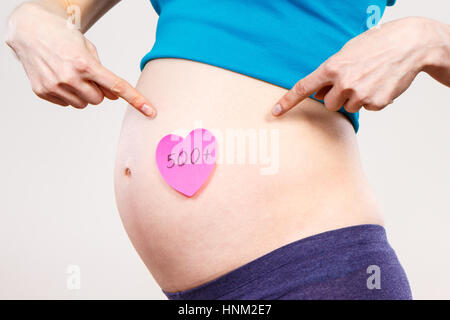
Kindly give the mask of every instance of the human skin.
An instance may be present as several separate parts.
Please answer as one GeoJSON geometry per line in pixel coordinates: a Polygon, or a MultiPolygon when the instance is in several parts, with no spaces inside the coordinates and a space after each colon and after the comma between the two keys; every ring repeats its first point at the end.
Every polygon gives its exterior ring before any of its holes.
{"type": "MultiPolygon", "coordinates": [[[[178,59],[158,59],[150,62],[143,71],[136,89],[101,66],[92,47],[82,33],[118,1],[78,1],[86,18],[80,31],[66,30],[66,11],[62,1],[38,1],[21,7],[11,16],[7,42],[15,51],[23,64],[35,91],[42,98],[83,108],[88,103],[98,103],[100,99],[121,96],[132,104],[125,115],[116,159],[115,182],[116,198],[122,221],[135,248],[160,286],[168,292],[188,289],[215,278],[278,247],[307,236],[347,226],[366,223],[383,224],[375,198],[362,170],[354,131],[349,121],[341,114],[327,109],[333,109],[329,95],[324,105],[305,97],[315,92],[312,88],[324,85],[323,95],[346,75],[364,75],[366,81],[381,70],[368,68],[367,61],[343,63],[353,55],[382,60],[382,52],[391,51],[397,60],[383,74],[397,87],[399,74],[414,74],[418,68],[412,63],[402,63],[411,51],[397,51],[393,43],[378,48],[371,43],[370,38],[375,39],[374,31],[370,31],[359,40],[352,40],[345,48],[342,60],[331,58],[325,73],[334,79],[321,82],[319,76],[309,76],[291,91],[249,77],[204,64],[178,59]],[[274,175],[260,175],[260,166],[246,163],[242,165],[219,164],[208,184],[196,197],[189,199],[172,190],[161,178],[154,163],[154,152],[160,138],[174,130],[192,128],[199,119],[206,128],[254,130],[279,130],[279,169],[274,175]],[[281,97],[282,112],[296,106],[295,110],[278,119],[271,116],[270,107],[281,97]],[[58,78],[63,65],[71,72],[67,79],[58,78]],[[42,85],[49,74],[55,76],[50,84],[42,85]],[[40,21],[41,27],[36,29],[28,21],[40,21]],[[91,83],[95,83],[102,93],[93,88],[85,89],[91,83]],[[41,61],[54,61],[44,67],[41,61]],[[144,104],[149,106],[151,112],[145,112],[144,104]],[[147,118],[134,109],[151,116],[147,118]]],[[[441,30],[425,34],[438,50],[423,50],[421,70],[426,71],[445,84],[449,73],[445,63],[447,43],[445,28],[431,27],[435,22],[429,22],[431,30],[441,30]]],[[[396,26],[400,29],[407,26],[413,20],[400,20],[396,26]]],[[[377,37],[383,38],[386,28],[381,27],[377,37]]],[[[388,37],[396,37],[393,29],[388,37]]]]}
{"type": "Polygon", "coordinates": [[[126,112],[119,141],[115,170],[115,193],[120,216],[133,245],[161,288],[170,292],[188,289],[209,281],[286,244],[321,232],[359,224],[384,224],[373,193],[362,170],[356,138],[352,125],[342,114],[326,110],[321,103],[308,98],[294,111],[279,119],[271,117],[270,106],[287,90],[268,83],[220,68],[182,59],[157,59],[149,62],[142,73],[136,87],[158,107],[158,117],[150,121],[130,108],[126,112]],[[184,136],[196,126],[208,129],[219,138],[223,158],[216,166],[207,184],[193,198],[188,198],[172,189],[162,178],[156,166],[155,151],[159,141],[164,135],[183,129],[178,135],[184,136]],[[263,143],[267,148],[270,160],[267,164],[260,158],[253,164],[249,159],[254,147],[257,155],[261,151],[259,134],[266,134],[267,140],[263,143]],[[237,162],[239,137],[230,139],[226,133],[231,130],[247,133],[244,146],[245,162],[237,162]],[[271,167],[275,168],[266,175],[261,171],[271,167]],[[257,139],[253,143],[250,136],[253,131],[257,139]],[[231,150],[227,148],[231,141],[236,147],[231,150]],[[225,160],[232,154],[234,161],[225,160]]]}
{"type": "Polygon", "coordinates": [[[384,24],[378,27],[371,29],[348,42],[341,50],[326,61],[315,71],[301,80],[279,100],[272,110],[273,116],[279,116],[285,113],[310,95],[316,93],[315,97],[324,101],[326,108],[332,111],[337,111],[343,106],[348,112],[356,112],[363,108],[373,111],[381,110],[390,104],[408,88],[419,72],[426,72],[438,81],[445,85],[450,87],[450,25],[445,24],[429,19],[417,17],[409,17],[384,24]]]}
{"type": "Polygon", "coordinates": [[[147,99],[125,80],[115,75],[101,64],[95,47],[83,34],[94,22],[119,1],[113,0],[95,1],[89,0],[69,1],[45,0],[25,3],[18,7],[9,18],[6,39],[6,43],[12,48],[22,64],[30,81],[34,93],[39,97],[57,105],[64,106],[70,105],[79,109],[83,109],[89,104],[98,105],[106,98],[114,100],[119,97],[125,100],[146,116],[156,117],[156,110],[147,99]],[[65,6],[69,3],[79,6],[81,10],[82,24],[80,30],[68,28],[68,14],[65,6]]]}
{"type": "MultiPolygon", "coordinates": [[[[337,111],[343,105],[348,112],[356,112],[363,108],[374,111],[381,110],[406,90],[419,72],[424,71],[443,84],[450,86],[450,26],[430,19],[415,17],[411,17],[387,23],[372,29],[351,40],[336,54],[323,63],[316,71],[302,79],[277,102],[272,109],[272,115],[279,116],[286,112],[310,95],[316,93],[316,98],[323,99],[327,109],[337,111]]],[[[18,8],[10,17],[6,41],[20,59],[29,78],[34,92],[41,98],[62,106],[72,105],[77,108],[84,108],[89,104],[98,104],[105,98],[116,99],[119,95],[144,114],[151,117],[157,116],[155,107],[130,85],[101,66],[95,46],[81,35],[86,31],[107,11],[121,0],[96,1],[92,0],[65,1],[61,0],[28,1],[18,8]],[[66,30],[67,4],[79,5],[83,17],[81,30],[66,30]],[[60,48],[60,52],[54,49],[49,52],[48,48],[60,48]],[[67,66],[61,74],[61,65],[67,66]]]]}

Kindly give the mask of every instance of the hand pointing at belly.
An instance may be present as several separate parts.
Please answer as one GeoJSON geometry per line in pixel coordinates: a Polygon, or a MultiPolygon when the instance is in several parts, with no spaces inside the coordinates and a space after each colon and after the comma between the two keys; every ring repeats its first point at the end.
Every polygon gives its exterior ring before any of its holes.
{"type": "Polygon", "coordinates": [[[349,112],[357,112],[363,107],[368,110],[380,110],[390,104],[409,87],[418,73],[424,71],[445,85],[450,86],[450,26],[429,19],[419,18],[405,18],[372,29],[351,40],[337,53],[326,61],[315,71],[300,81],[279,100],[272,110],[273,116],[278,116],[283,114],[294,107],[306,98],[315,93],[315,98],[323,100],[326,108],[332,111],[336,111],[343,107],[349,112]]]}
{"type": "Polygon", "coordinates": [[[152,118],[156,116],[156,110],[143,95],[125,80],[115,75],[101,64],[95,46],[79,31],[68,27],[64,11],[58,14],[38,4],[28,4],[18,8],[10,17],[6,42],[13,50],[23,65],[36,95],[43,99],[62,106],[70,105],[83,110],[88,104],[99,105],[105,97],[112,100],[122,98],[143,114],[152,118]]]}

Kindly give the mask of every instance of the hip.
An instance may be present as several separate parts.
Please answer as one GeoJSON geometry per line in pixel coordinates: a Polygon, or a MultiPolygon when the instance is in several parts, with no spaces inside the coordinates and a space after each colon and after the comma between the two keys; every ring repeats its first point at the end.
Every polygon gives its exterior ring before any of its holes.
{"type": "Polygon", "coordinates": [[[384,228],[378,225],[365,224],[353,226],[325,232],[290,243],[240,267],[214,280],[192,289],[180,292],[172,293],[165,292],[168,298],[174,300],[272,300],[276,299],[291,300],[408,300],[412,299],[411,289],[405,272],[394,251],[388,242],[384,228]]]}

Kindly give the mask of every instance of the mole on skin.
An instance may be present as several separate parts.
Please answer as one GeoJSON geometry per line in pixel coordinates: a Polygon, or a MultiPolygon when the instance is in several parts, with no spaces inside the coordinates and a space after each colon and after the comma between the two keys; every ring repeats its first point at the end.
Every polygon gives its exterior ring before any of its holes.
{"type": "Polygon", "coordinates": [[[127,166],[124,171],[124,175],[130,177],[131,175],[131,171],[127,166]]]}

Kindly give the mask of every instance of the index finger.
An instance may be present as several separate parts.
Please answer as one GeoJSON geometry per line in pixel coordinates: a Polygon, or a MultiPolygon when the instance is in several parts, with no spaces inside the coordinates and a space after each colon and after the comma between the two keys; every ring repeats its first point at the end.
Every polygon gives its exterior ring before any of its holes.
{"type": "Polygon", "coordinates": [[[285,113],[301,102],[306,98],[318,91],[325,86],[331,84],[331,80],[326,77],[324,70],[322,66],[321,66],[310,74],[296,83],[293,88],[283,95],[283,96],[275,105],[272,109],[272,114],[275,116],[279,116],[285,113]]]}
{"type": "Polygon", "coordinates": [[[125,80],[117,76],[113,73],[104,67],[100,64],[96,64],[92,71],[92,74],[90,74],[90,79],[113,93],[117,96],[122,98],[128,102],[132,106],[140,112],[146,116],[153,118],[156,116],[156,109],[152,105],[141,93],[125,80]]]}

